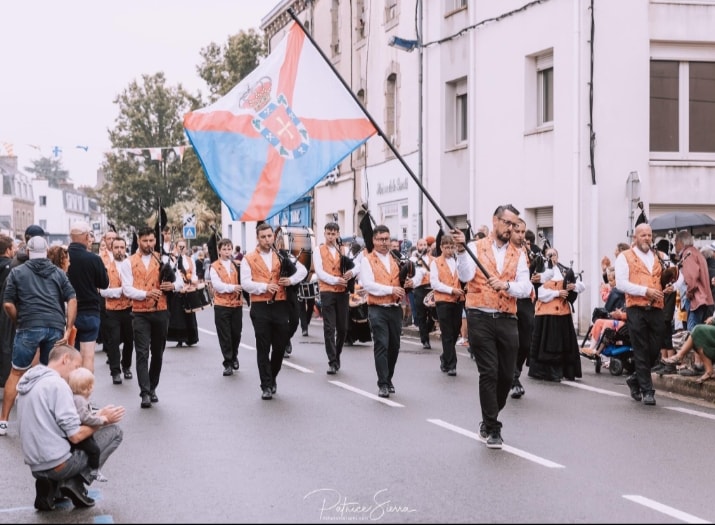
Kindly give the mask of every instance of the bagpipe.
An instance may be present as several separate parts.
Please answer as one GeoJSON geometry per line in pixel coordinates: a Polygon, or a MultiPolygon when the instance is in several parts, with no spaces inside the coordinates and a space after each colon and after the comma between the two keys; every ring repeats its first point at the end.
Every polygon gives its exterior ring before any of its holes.
{"type": "MultiPolygon", "coordinates": [[[[358,254],[353,255],[352,244],[349,251],[349,255],[344,253],[341,237],[336,238],[337,249],[340,256],[340,272],[342,276],[349,271],[353,270],[355,267],[354,257],[358,254]]],[[[353,294],[355,290],[356,277],[354,276],[347,281],[347,290],[349,294],[353,294]]]]}
{"type": "MultiPolygon", "coordinates": [[[[563,289],[567,289],[568,285],[575,284],[578,280],[582,280],[583,271],[576,273],[573,269],[573,261],[570,261],[570,266],[568,267],[559,263],[557,265],[563,276],[563,289]]],[[[575,310],[573,306],[578,296],[578,292],[574,290],[569,290],[566,299],[570,304],[572,312],[575,310]]]]}
{"type": "MultiPolygon", "coordinates": [[[[158,208],[157,219],[154,228],[156,243],[154,249],[154,256],[159,264],[160,272],[160,282],[174,282],[176,279],[176,273],[172,264],[172,254],[166,252],[163,248],[164,241],[163,232],[168,223],[168,218],[164,209],[161,205],[161,198],[158,201],[158,208]],[[165,263],[162,256],[168,257],[165,263]],[[160,256],[156,255],[158,251],[160,256]]],[[[164,292],[167,294],[172,292],[164,292]]]]}
{"type": "MultiPolygon", "coordinates": [[[[399,269],[399,284],[401,288],[405,288],[405,282],[415,276],[415,269],[414,262],[412,261],[398,250],[389,250],[389,254],[394,258],[398,265],[399,269]]],[[[374,250],[373,236],[373,229],[374,219],[363,203],[364,215],[359,224],[359,228],[362,234],[368,254],[374,250]]]]}
{"type": "MultiPolygon", "coordinates": [[[[284,249],[278,249],[274,242],[271,246],[272,251],[277,255],[280,265],[279,274],[279,278],[290,277],[296,273],[298,269],[294,261],[292,260],[288,251],[284,249]]],[[[287,296],[289,301],[297,300],[297,285],[285,286],[287,296]]],[[[272,299],[267,300],[268,304],[272,304],[275,300],[277,291],[273,293],[272,299]]]]}

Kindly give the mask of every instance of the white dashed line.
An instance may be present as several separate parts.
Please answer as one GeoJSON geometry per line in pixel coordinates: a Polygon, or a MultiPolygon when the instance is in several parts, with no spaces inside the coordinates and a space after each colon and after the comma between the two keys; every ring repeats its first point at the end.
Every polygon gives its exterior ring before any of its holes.
{"type": "Polygon", "coordinates": [[[329,383],[344,389],[363,396],[368,398],[374,400],[378,401],[389,406],[402,408],[405,406],[401,404],[393,401],[388,398],[382,398],[376,395],[354,387],[339,381],[329,381],[329,383]]]}
{"type": "Polygon", "coordinates": [[[711,522],[674,508],[657,502],[645,497],[637,495],[623,495],[624,498],[667,515],[673,518],[678,519],[687,523],[699,524],[702,523],[711,523],[711,522]]]}

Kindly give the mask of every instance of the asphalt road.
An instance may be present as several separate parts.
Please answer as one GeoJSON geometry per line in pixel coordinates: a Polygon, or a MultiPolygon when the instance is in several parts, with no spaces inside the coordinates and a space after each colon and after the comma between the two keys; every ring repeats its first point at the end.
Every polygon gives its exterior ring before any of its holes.
{"type": "Polygon", "coordinates": [[[192,348],[166,348],[161,382],[156,392],[161,402],[142,410],[135,380],[112,386],[104,352],[97,352],[95,404],[124,404],[124,441],[102,470],[109,482],[92,484],[89,494],[98,501],[94,508],[75,510],[68,501],[53,512],[38,513],[33,509],[34,485],[28,467],[23,464],[13,411],[9,435],[0,438],[0,523],[299,523],[372,521],[384,523],[548,523],[705,523],[715,519],[711,498],[715,469],[709,444],[715,428],[715,407],[657,394],[657,407],[647,407],[630,399],[624,376],[598,375],[585,359],[583,380],[554,384],[525,379],[526,396],[508,402],[502,415],[504,450],[488,450],[478,437],[479,408],[476,367],[461,347],[456,378],[440,372],[438,343],[425,352],[417,339],[404,337],[394,380],[397,392],[388,399],[378,398],[371,344],[363,342],[344,349],[340,373],[328,376],[320,321],[313,321],[309,337],[294,336],[292,357],[286,360],[277,381],[278,391],[271,401],[261,400],[252,326],[246,310],[238,373],[224,378],[211,310],[199,311],[200,343],[192,348]]]}

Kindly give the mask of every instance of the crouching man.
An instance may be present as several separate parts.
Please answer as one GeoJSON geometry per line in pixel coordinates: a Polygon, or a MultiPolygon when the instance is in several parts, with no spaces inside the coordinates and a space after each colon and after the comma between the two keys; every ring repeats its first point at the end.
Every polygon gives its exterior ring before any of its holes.
{"type": "Polygon", "coordinates": [[[75,507],[92,507],[95,501],[88,496],[85,484],[89,482],[90,467],[85,452],[71,447],[92,435],[100,448],[100,468],[122,442],[122,430],[114,424],[121,420],[125,412],[124,407],[109,405],[96,412],[106,422],[100,428],[81,425],[70,388],[67,382],[70,373],[82,364],[82,356],[76,349],[68,345],[58,345],[51,349],[47,366],[37,365],[28,370],[18,383],[18,427],[25,463],[29,465],[35,481],[36,491],[35,508],[39,510],[53,510],[58,493],[71,499],[75,507]]]}

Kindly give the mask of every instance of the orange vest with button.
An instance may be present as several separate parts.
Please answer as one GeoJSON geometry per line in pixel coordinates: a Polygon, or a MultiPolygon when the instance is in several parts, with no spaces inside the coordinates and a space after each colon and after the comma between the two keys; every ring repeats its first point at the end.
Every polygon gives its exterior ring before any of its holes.
{"type": "MultiPolygon", "coordinates": [[[[118,298],[105,298],[105,303],[106,309],[114,311],[119,310],[124,310],[131,307],[132,301],[122,293],[122,295],[118,298]]],[[[120,273],[114,261],[110,261],[107,265],[107,271],[109,279],[109,288],[119,288],[122,286],[120,273]]]]}
{"type": "MultiPolygon", "coordinates": [[[[214,305],[226,307],[242,307],[242,294],[234,292],[222,293],[215,291],[214,296],[214,305]]],[[[231,285],[238,285],[238,268],[234,267],[229,275],[221,259],[219,259],[211,264],[211,268],[215,271],[222,282],[231,285]]]]}
{"type": "MultiPolygon", "coordinates": [[[[244,258],[249,264],[251,269],[252,280],[256,282],[269,283],[277,283],[280,277],[280,263],[276,254],[271,252],[272,268],[267,268],[258,248],[256,250],[247,254],[244,258]]],[[[262,294],[251,294],[251,302],[265,302],[270,300],[283,301],[287,299],[285,287],[280,286],[274,298],[272,292],[266,292],[262,294]]]]}
{"type": "MultiPolygon", "coordinates": [[[[629,272],[629,281],[635,284],[659,290],[663,290],[660,283],[662,268],[656,253],[652,268],[650,272],[645,264],[632,248],[625,251],[624,255],[628,264],[629,272]]],[[[652,301],[644,296],[638,296],[626,294],[626,307],[652,307],[662,309],[664,305],[663,299],[652,301]]]]}
{"type": "MultiPolygon", "coordinates": [[[[434,260],[438,271],[438,278],[440,282],[452,288],[462,288],[456,271],[453,275],[444,255],[441,255],[434,260]]],[[[434,298],[435,302],[450,302],[454,303],[463,301],[465,297],[441,292],[434,290],[434,298]]]]}
{"type": "MultiPolygon", "coordinates": [[[[340,254],[336,252],[335,258],[331,253],[329,248],[324,244],[322,244],[319,249],[324,272],[337,277],[343,276],[340,270],[340,254]]],[[[348,289],[343,285],[335,285],[329,284],[322,280],[319,280],[319,288],[321,292],[344,292],[348,289]]]]}
{"type": "MultiPolygon", "coordinates": [[[[396,262],[390,257],[388,258],[390,267],[389,273],[382,262],[374,251],[367,255],[367,259],[371,267],[375,282],[392,287],[399,287],[399,268],[396,262]]],[[[398,302],[397,298],[391,294],[380,296],[369,294],[367,295],[367,305],[376,305],[393,304],[398,302]]]]}
{"type": "MultiPolygon", "coordinates": [[[[566,299],[556,298],[548,302],[537,301],[535,308],[535,315],[571,315],[571,310],[570,304],[566,299]]],[[[558,281],[550,280],[542,285],[544,288],[552,290],[559,290],[563,289],[563,281],[558,281]]]]}
{"type": "MultiPolygon", "coordinates": [[[[477,267],[474,278],[468,283],[466,299],[467,308],[484,308],[495,309],[502,313],[517,314],[516,298],[509,295],[507,291],[495,291],[488,283],[483,273],[477,267]]],[[[515,281],[520,252],[509,243],[505,255],[502,273],[498,272],[492,248],[493,241],[490,236],[477,241],[477,257],[490,276],[494,276],[503,281],[515,281]]]]}
{"type": "MultiPolygon", "coordinates": [[[[130,257],[130,262],[132,271],[134,288],[147,291],[158,289],[160,284],[160,271],[159,264],[155,256],[151,256],[148,268],[145,267],[140,251],[130,257]]],[[[166,295],[162,293],[161,299],[156,300],[152,299],[136,300],[132,300],[132,308],[134,312],[146,312],[163,311],[167,309],[167,302],[166,295]]]]}

